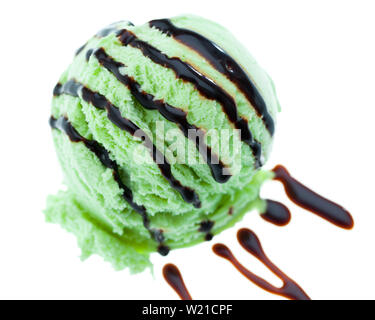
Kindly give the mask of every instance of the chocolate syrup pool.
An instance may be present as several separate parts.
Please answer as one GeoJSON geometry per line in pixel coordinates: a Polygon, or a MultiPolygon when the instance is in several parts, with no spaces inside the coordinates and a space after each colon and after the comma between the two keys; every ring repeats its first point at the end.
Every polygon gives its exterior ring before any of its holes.
{"type": "MultiPolygon", "coordinates": [[[[259,287],[271,293],[293,300],[310,300],[310,298],[300,285],[291,278],[285,274],[271,261],[265,253],[258,237],[251,229],[240,229],[237,234],[237,239],[243,249],[255,257],[282,281],[283,285],[280,287],[276,287],[252,272],[238,261],[230,249],[225,245],[220,243],[216,244],[212,247],[213,252],[220,257],[225,259],[231,263],[243,276],[259,287]]],[[[317,215],[331,223],[341,228],[348,230],[354,228],[354,221],[350,213],[341,206],[325,198],[313,191],[291,176],[285,167],[278,165],[272,170],[274,173],[274,179],[282,183],[289,199],[297,205],[317,215]]],[[[289,209],[282,203],[271,200],[265,200],[266,204],[266,211],[260,216],[265,220],[278,226],[286,226],[292,218],[289,209]]],[[[180,272],[176,266],[169,264],[164,267],[163,271],[165,279],[176,292],[183,300],[191,299],[180,272]]]]}
{"type": "Polygon", "coordinates": [[[291,176],[285,167],[278,165],[272,170],[275,174],[274,180],[280,181],[284,186],[286,193],[290,200],[294,202],[297,205],[315,214],[337,226],[346,229],[352,229],[354,226],[353,218],[349,212],[341,206],[321,196],[308,188],[291,176]]]}
{"type": "Polygon", "coordinates": [[[294,300],[310,300],[309,296],[304,291],[297,283],[286,275],[267,257],[257,236],[254,232],[248,229],[242,229],[238,231],[237,237],[240,244],[245,250],[254,256],[278,277],[282,280],[283,284],[282,288],[277,288],[262,278],[253,273],[242,265],[235,257],[229,248],[222,244],[214,244],[213,249],[214,253],[232,263],[233,266],[249,280],[261,288],[271,293],[275,294],[294,300]]]}
{"type": "Polygon", "coordinates": [[[166,264],[163,269],[163,273],[164,277],[168,284],[172,287],[182,300],[192,300],[191,296],[186,287],[183,279],[181,274],[179,270],[175,265],[171,264],[166,264]]]}

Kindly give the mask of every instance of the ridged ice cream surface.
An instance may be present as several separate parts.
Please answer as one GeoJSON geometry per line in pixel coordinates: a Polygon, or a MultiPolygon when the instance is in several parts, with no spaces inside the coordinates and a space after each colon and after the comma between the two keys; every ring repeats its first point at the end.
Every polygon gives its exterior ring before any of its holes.
{"type": "Polygon", "coordinates": [[[264,204],[258,195],[262,183],[273,176],[271,172],[260,170],[270,154],[275,126],[275,119],[279,106],[272,81],[243,46],[237,41],[231,33],[218,24],[196,16],[186,15],[170,19],[154,20],[138,27],[126,21],[115,23],[95,34],[76,54],[72,63],[59,79],[54,91],[50,123],[55,146],[67,189],[49,197],[45,211],[48,221],[60,224],[76,236],[84,258],[97,253],[118,269],[128,268],[133,272],[139,272],[150,266],[150,254],[158,251],[165,256],[171,250],[193,245],[211,238],[234,224],[252,209],[264,210],[264,204]]]}

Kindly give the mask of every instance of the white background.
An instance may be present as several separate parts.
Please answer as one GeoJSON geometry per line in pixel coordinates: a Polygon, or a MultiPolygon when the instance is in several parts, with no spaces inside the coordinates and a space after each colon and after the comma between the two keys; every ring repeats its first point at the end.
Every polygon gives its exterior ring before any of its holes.
{"type": "Polygon", "coordinates": [[[238,226],[249,227],[258,234],[269,257],[284,271],[293,278],[315,299],[346,299],[375,298],[374,259],[375,199],[374,185],[375,49],[374,1],[206,1],[144,1],[140,0],[62,1],[1,1],[0,8],[1,39],[0,62],[1,101],[0,135],[1,139],[0,264],[0,298],[40,298],[167,299],[176,299],[176,295],[162,279],[161,268],[167,262],[178,264],[193,297],[197,299],[277,299],[246,280],[226,261],[214,255],[211,250],[212,243],[225,242],[246,266],[275,283],[280,283],[259,262],[243,251],[234,239],[238,226]],[[231,30],[244,44],[274,79],[283,110],[279,118],[273,153],[267,168],[281,162],[298,178],[317,191],[346,207],[353,214],[356,224],[353,231],[344,231],[293,205],[287,200],[280,183],[269,182],[262,191],[262,196],[282,201],[291,207],[293,220],[286,228],[279,228],[265,222],[254,212],[247,215],[243,222],[207,243],[188,249],[174,251],[166,258],[154,256],[154,277],[149,272],[131,277],[127,271],[116,272],[98,256],[81,263],[75,238],[56,225],[45,224],[42,212],[47,194],[54,193],[61,187],[62,176],[54,151],[47,122],[49,115],[52,90],[59,76],[72,59],[74,51],[99,29],[114,21],[127,19],[139,25],[151,19],[169,17],[183,13],[195,13],[219,22],[231,30]]]}

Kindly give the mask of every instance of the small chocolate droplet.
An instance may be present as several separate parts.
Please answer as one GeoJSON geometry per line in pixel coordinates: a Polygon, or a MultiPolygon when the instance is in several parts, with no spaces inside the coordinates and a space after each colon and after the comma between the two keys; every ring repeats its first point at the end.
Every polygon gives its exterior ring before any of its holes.
{"type": "Polygon", "coordinates": [[[291,219],[291,215],[289,210],[286,206],[279,202],[267,199],[266,202],[266,210],[261,216],[263,219],[275,225],[280,226],[285,226],[289,223],[291,219]]]}
{"type": "Polygon", "coordinates": [[[158,249],[158,253],[163,256],[167,256],[169,253],[170,252],[170,248],[168,246],[164,245],[159,245],[158,249]]]}
{"type": "Polygon", "coordinates": [[[207,221],[202,221],[200,225],[200,228],[197,230],[200,232],[208,232],[212,230],[210,229],[212,229],[214,225],[214,221],[206,220],[207,221]]]}
{"type": "Polygon", "coordinates": [[[164,277],[168,284],[172,287],[182,300],[192,300],[192,298],[186,287],[183,279],[181,274],[179,270],[175,265],[171,264],[166,264],[163,269],[163,273],[164,277]]]}
{"type": "Polygon", "coordinates": [[[211,241],[213,238],[213,234],[209,233],[208,232],[205,236],[205,240],[207,241],[211,241]]]}

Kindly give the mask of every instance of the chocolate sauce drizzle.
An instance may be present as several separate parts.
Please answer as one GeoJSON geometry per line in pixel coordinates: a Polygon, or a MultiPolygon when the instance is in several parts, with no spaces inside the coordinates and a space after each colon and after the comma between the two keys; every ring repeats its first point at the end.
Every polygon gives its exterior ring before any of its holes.
{"type": "Polygon", "coordinates": [[[236,103],[233,98],[229,95],[219,86],[213,81],[205,76],[188,64],[176,57],[170,58],[159,50],[158,49],[143,41],[138,39],[133,33],[125,29],[118,32],[118,37],[121,43],[126,46],[128,45],[141,50],[144,55],[156,63],[174,71],[177,77],[194,85],[201,95],[209,99],[218,101],[221,105],[224,112],[229,120],[234,124],[236,128],[241,130],[241,140],[250,146],[256,161],[256,166],[259,167],[262,165],[261,160],[261,146],[259,142],[255,141],[249,129],[247,120],[238,115],[236,103]]]}
{"type": "Polygon", "coordinates": [[[168,264],[164,266],[163,271],[163,275],[168,284],[172,287],[182,300],[192,300],[192,298],[189,293],[186,287],[183,279],[179,270],[175,265],[171,264],[168,264]]]}
{"type": "Polygon", "coordinates": [[[262,218],[267,221],[278,226],[283,226],[287,225],[290,221],[291,219],[291,215],[289,209],[284,205],[282,203],[271,200],[265,200],[266,202],[266,211],[260,215],[262,218]]]}
{"type": "Polygon", "coordinates": [[[157,250],[159,254],[163,256],[167,256],[169,254],[170,250],[171,249],[167,246],[161,243],[158,247],[157,250]]]}
{"type": "Polygon", "coordinates": [[[283,281],[283,285],[280,289],[274,286],[262,278],[253,273],[242,265],[234,256],[228,247],[222,244],[214,244],[213,249],[214,253],[223,258],[231,262],[236,269],[257,286],[271,293],[285,297],[294,300],[310,300],[309,296],[304,291],[297,283],[282,272],[265,254],[258,238],[255,233],[248,229],[242,229],[238,231],[237,237],[239,242],[243,248],[255,257],[267,267],[272,272],[283,281]]]}
{"type": "Polygon", "coordinates": [[[290,199],[292,201],[299,206],[315,214],[337,226],[346,229],[352,229],[355,224],[351,215],[347,210],[335,203],[319,195],[302,184],[291,176],[287,170],[283,166],[279,165],[272,170],[275,174],[274,180],[280,181],[284,186],[287,195],[290,199]]]}
{"type": "Polygon", "coordinates": [[[95,37],[99,38],[103,38],[109,35],[110,34],[114,33],[118,31],[118,28],[114,25],[112,26],[110,26],[101,30],[97,33],[96,33],[95,37]]]}
{"type": "MultiPolygon", "coordinates": [[[[51,128],[60,130],[66,134],[72,142],[83,142],[86,147],[95,154],[104,166],[112,170],[113,177],[122,191],[122,196],[137,213],[142,217],[143,225],[149,232],[153,239],[159,243],[159,249],[162,245],[165,249],[161,252],[158,250],[161,255],[167,255],[169,251],[168,247],[162,244],[164,240],[163,230],[157,229],[153,229],[150,225],[150,220],[144,206],[136,204],[133,199],[133,192],[122,182],[117,163],[111,159],[107,150],[96,141],[87,139],[80,135],[76,129],[72,125],[66,117],[62,117],[55,119],[52,115],[49,121],[51,128]]],[[[73,84],[69,90],[74,87],[73,84]]]]}
{"type": "Polygon", "coordinates": [[[108,35],[116,32],[120,29],[118,29],[118,24],[126,22],[128,26],[134,26],[134,24],[132,22],[128,21],[121,21],[113,23],[112,24],[105,28],[99,31],[94,37],[101,38],[108,36],[108,35]]]}
{"type": "Polygon", "coordinates": [[[150,27],[154,27],[167,35],[172,37],[194,50],[204,57],[213,67],[236,84],[239,89],[247,98],[263,121],[267,129],[272,136],[274,133],[275,127],[273,119],[269,113],[265,102],[263,98],[253,82],[250,79],[240,65],[221,48],[213,42],[201,35],[193,31],[174,26],[169,19],[162,19],[160,20],[154,20],[149,22],[150,27]]]}
{"type": "Polygon", "coordinates": [[[86,54],[85,55],[86,61],[88,62],[94,50],[95,49],[90,48],[92,49],[87,50],[86,54]]]}
{"type": "Polygon", "coordinates": [[[198,230],[200,232],[205,233],[205,239],[206,241],[210,241],[213,239],[213,235],[211,232],[211,231],[213,227],[215,222],[210,220],[205,220],[200,223],[200,226],[198,230]]]}
{"type": "Polygon", "coordinates": [[[75,53],[75,56],[79,55],[85,48],[87,44],[86,42],[85,44],[78,48],[75,53]]]}
{"type": "Polygon", "coordinates": [[[81,90],[81,95],[83,100],[91,104],[98,109],[106,110],[107,112],[108,119],[118,127],[134,136],[141,137],[144,142],[145,147],[149,149],[151,155],[154,161],[158,166],[163,176],[176,191],[178,191],[186,202],[191,203],[197,208],[201,207],[201,203],[198,196],[195,191],[187,187],[181,185],[181,183],[173,176],[170,165],[167,160],[151,141],[147,134],[131,121],[121,115],[119,108],[114,105],[104,96],[96,92],[93,92],[82,84],[74,80],[70,80],[63,85],[59,84],[54,88],[54,95],[67,94],[75,97],[79,97],[79,93],[81,90]]]}
{"type": "MultiPolygon", "coordinates": [[[[122,182],[117,163],[111,159],[107,150],[96,141],[87,139],[80,135],[66,117],[61,117],[57,119],[52,116],[51,115],[49,123],[51,128],[59,130],[66,134],[72,142],[82,142],[91,151],[96,155],[103,165],[103,166],[112,170],[113,176],[119,187],[122,191],[122,195],[125,200],[142,218],[143,224],[153,238],[162,245],[164,238],[163,231],[158,229],[154,229],[150,227],[150,220],[147,214],[145,207],[134,202],[132,191],[122,182]]],[[[76,85],[71,85],[69,91],[76,85]]]]}
{"type": "MultiPolygon", "coordinates": [[[[97,38],[102,38],[108,36],[109,34],[117,32],[119,30],[117,26],[115,25],[117,25],[122,22],[122,23],[126,21],[120,21],[116,23],[112,23],[112,24],[96,33],[95,36],[97,38]]],[[[87,42],[83,45],[76,51],[75,56],[79,55],[86,47],[87,46],[87,42]]],[[[134,26],[134,24],[132,22],[128,21],[125,22],[130,26],[134,26]]],[[[86,57],[87,61],[88,60],[87,58],[87,54],[86,57]]]]}
{"type": "MultiPolygon", "coordinates": [[[[123,84],[129,89],[135,98],[145,109],[152,110],[158,110],[164,118],[177,124],[186,137],[189,137],[189,129],[198,130],[198,128],[188,123],[187,119],[187,115],[183,110],[175,108],[161,100],[155,100],[153,95],[147,93],[142,90],[140,84],[133,79],[133,78],[123,74],[119,71],[126,65],[116,61],[105,52],[104,48],[100,48],[94,52],[94,54],[100,63],[118,79],[123,84]]],[[[209,147],[205,145],[198,135],[197,135],[194,142],[210,168],[212,175],[217,182],[224,183],[229,180],[231,176],[225,173],[225,166],[212,151],[209,147]]]]}

